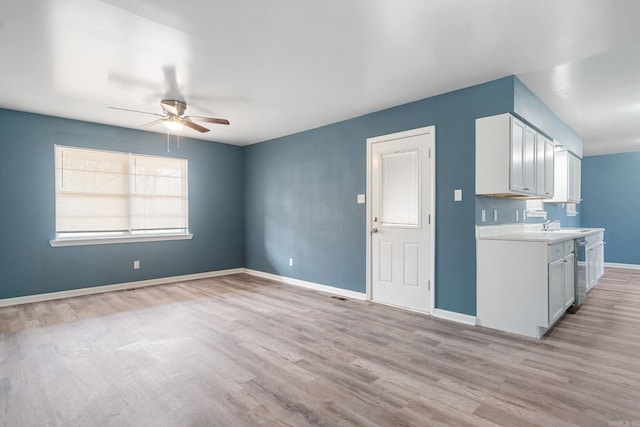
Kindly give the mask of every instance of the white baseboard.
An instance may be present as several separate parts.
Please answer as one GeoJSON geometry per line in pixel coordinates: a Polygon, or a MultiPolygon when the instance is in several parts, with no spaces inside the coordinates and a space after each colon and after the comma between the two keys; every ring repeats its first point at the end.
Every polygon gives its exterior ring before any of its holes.
{"type": "Polygon", "coordinates": [[[324,292],[348,298],[360,300],[366,300],[366,293],[362,293],[344,289],[301,280],[255,270],[245,269],[245,273],[259,277],[282,282],[288,284],[324,292]]]}
{"type": "Polygon", "coordinates": [[[439,318],[456,322],[473,326],[475,326],[477,322],[476,317],[468,315],[436,308],[434,311],[434,316],[439,318]]]}
{"type": "Polygon", "coordinates": [[[603,264],[606,267],[616,268],[631,269],[640,269],[640,265],[636,264],[632,264],[614,263],[607,262],[603,264]]]}
{"type": "MultiPolygon", "coordinates": [[[[300,280],[249,269],[245,269],[246,273],[259,277],[279,281],[284,283],[320,291],[353,299],[362,300],[367,300],[367,294],[310,282],[300,280]]],[[[434,316],[443,319],[469,325],[476,325],[476,317],[472,316],[440,309],[435,309],[434,316]]],[[[429,313],[419,312],[423,314],[429,313]]]]}
{"type": "MultiPolygon", "coordinates": [[[[70,290],[11,298],[0,299],[0,307],[2,307],[74,297],[114,291],[139,288],[164,284],[244,273],[289,284],[357,300],[367,300],[367,294],[363,293],[301,280],[245,268],[231,269],[183,275],[116,284],[106,285],[70,290]]],[[[439,318],[469,325],[476,325],[476,317],[435,308],[434,316],[439,318]]],[[[640,268],[640,266],[621,267],[625,264],[605,265],[623,268],[640,268]]]]}
{"type": "Polygon", "coordinates": [[[178,282],[236,274],[244,272],[242,267],[237,269],[231,269],[169,277],[132,282],[91,287],[48,293],[19,297],[0,299],[0,307],[10,306],[45,301],[60,299],[107,292],[145,287],[178,282]]]}

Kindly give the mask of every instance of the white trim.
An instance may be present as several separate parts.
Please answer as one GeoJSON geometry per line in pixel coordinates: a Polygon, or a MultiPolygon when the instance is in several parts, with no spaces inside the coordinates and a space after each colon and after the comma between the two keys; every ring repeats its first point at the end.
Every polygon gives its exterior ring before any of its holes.
{"type": "Polygon", "coordinates": [[[434,317],[468,325],[475,326],[477,323],[476,317],[468,315],[436,308],[434,313],[434,317]]]}
{"type": "Polygon", "coordinates": [[[372,278],[371,272],[372,266],[371,232],[372,224],[371,205],[372,195],[371,182],[372,170],[371,166],[372,160],[372,151],[373,147],[371,142],[367,138],[366,151],[366,200],[365,198],[366,224],[365,230],[366,238],[366,248],[365,271],[366,297],[367,300],[372,300],[371,282],[372,278]]]}
{"type": "Polygon", "coordinates": [[[383,305],[388,307],[392,307],[394,308],[412,312],[427,316],[431,315],[428,311],[424,311],[415,309],[409,307],[405,307],[392,304],[380,301],[377,301],[371,300],[372,303],[377,304],[383,305]]]}
{"type": "Polygon", "coordinates": [[[431,197],[430,202],[432,210],[431,215],[431,248],[431,256],[428,261],[430,265],[430,274],[428,280],[431,282],[429,310],[428,314],[433,314],[435,311],[435,294],[436,290],[435,271],[435,263],[436,217],[436,132],[435,125],[425,127],[369,138],[366,141],[366,229],[366,300],[372,300],[372,281],[371,270],[372,266],[371,255],[371,235],[370,230],[372,229],[371,206],[372,195],[371,182],[372,172],[371,168],[372,162],[372,150],[373,144],[381,142],[420,135],[428,134],[433,135],[429,145],[431,149],[431,155],[429,159],[429,164],[431,172],[430,181],[430,191],[431,197]]]}
{"type": "MultiPolygon", "coordinates": [[[[367,294],[326,285],[301,280],[245,268],[232,269],[168,277],[116,284],[106,285],[33,295],[12,298],[0,299],[0,307],[4,307],[39,302],[68,298],[115,291],[140,288],[144,287],[202,279],[244,273],[288,284],[357,300],[368,300],[367,294]]],[[[469,325],[476,325],[476,317],[439,309],[435,309],[433,316],[439,318],[469,325]]],[[[409,310],[419,313],[428,315],[429,313],[413,310],[409,310]]]]}
{"type": "Polygon", "coordinates": [[[114,291],[132,289],[150,286],[215,277],[243,273],[244,268],[233,269],[191,274],[124,283],[83,288],[49,293],[17,297],[12,298],[0,299],[0,307],[16,305],[60,299],[114,291]]]}
{"type": "Polygon", "coordinates": [[[348,298],[360,300],[367,300],[367,295],[363,293],[344,289],[326,285],[296,279],[269,273],[259,271],[250,269],[244,269],[245,273],[259,277],[277,281],[287,284],[324,292],[348,298]]]}
{"type": "Polygon", "coordinates": [[[629,269],[640,270],[640,265],[636,264],[613,263],[609,262],[605,262],[604,265],[606,267],[614,268],[629,269]]]}
{"type": "Polygon", "coordinates": [[[132,236],[89,238],[75,238],[51,240],[48,243],[53,247],[78,246],[87,245],[94,245],[109,244],[128,243],[149,242],[160,241],[189,240],[193,238],[193,234],[169,234],[161,235],[146,235],[132,236]]]}

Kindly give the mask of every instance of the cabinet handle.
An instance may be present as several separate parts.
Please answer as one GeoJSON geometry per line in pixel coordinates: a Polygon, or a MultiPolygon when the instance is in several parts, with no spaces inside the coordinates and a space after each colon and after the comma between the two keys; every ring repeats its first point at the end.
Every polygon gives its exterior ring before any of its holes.
{"type": "Polygon", "coordinates": [[[530,191],[530,189],[526,187],[524,187],[523,190],[528,191],[530,191]]]}

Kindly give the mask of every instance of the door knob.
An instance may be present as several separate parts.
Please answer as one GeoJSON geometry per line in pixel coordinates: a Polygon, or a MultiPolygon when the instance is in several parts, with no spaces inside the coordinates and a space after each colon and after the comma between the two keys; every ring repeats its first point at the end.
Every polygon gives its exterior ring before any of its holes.
{"type": "Polygon", "coordinates": [[[371,233],[378,233],[378,228],[372,228],[371,231],[371,233]]]}

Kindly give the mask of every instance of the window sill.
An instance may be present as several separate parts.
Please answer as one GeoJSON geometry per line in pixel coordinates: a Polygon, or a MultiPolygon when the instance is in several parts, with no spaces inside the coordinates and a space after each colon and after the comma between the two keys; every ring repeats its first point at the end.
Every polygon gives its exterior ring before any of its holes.
{"type": "Polygon", "coordinates": [[[116,237],[84,238],[75,238],[51,240],[48,243],[53,247],[76,246],[128,243],[153,242],[160,241],[183,240],[189,240],[193,238],[193,234],[166,234],[168,235],[130,236],[116,237]]]}

